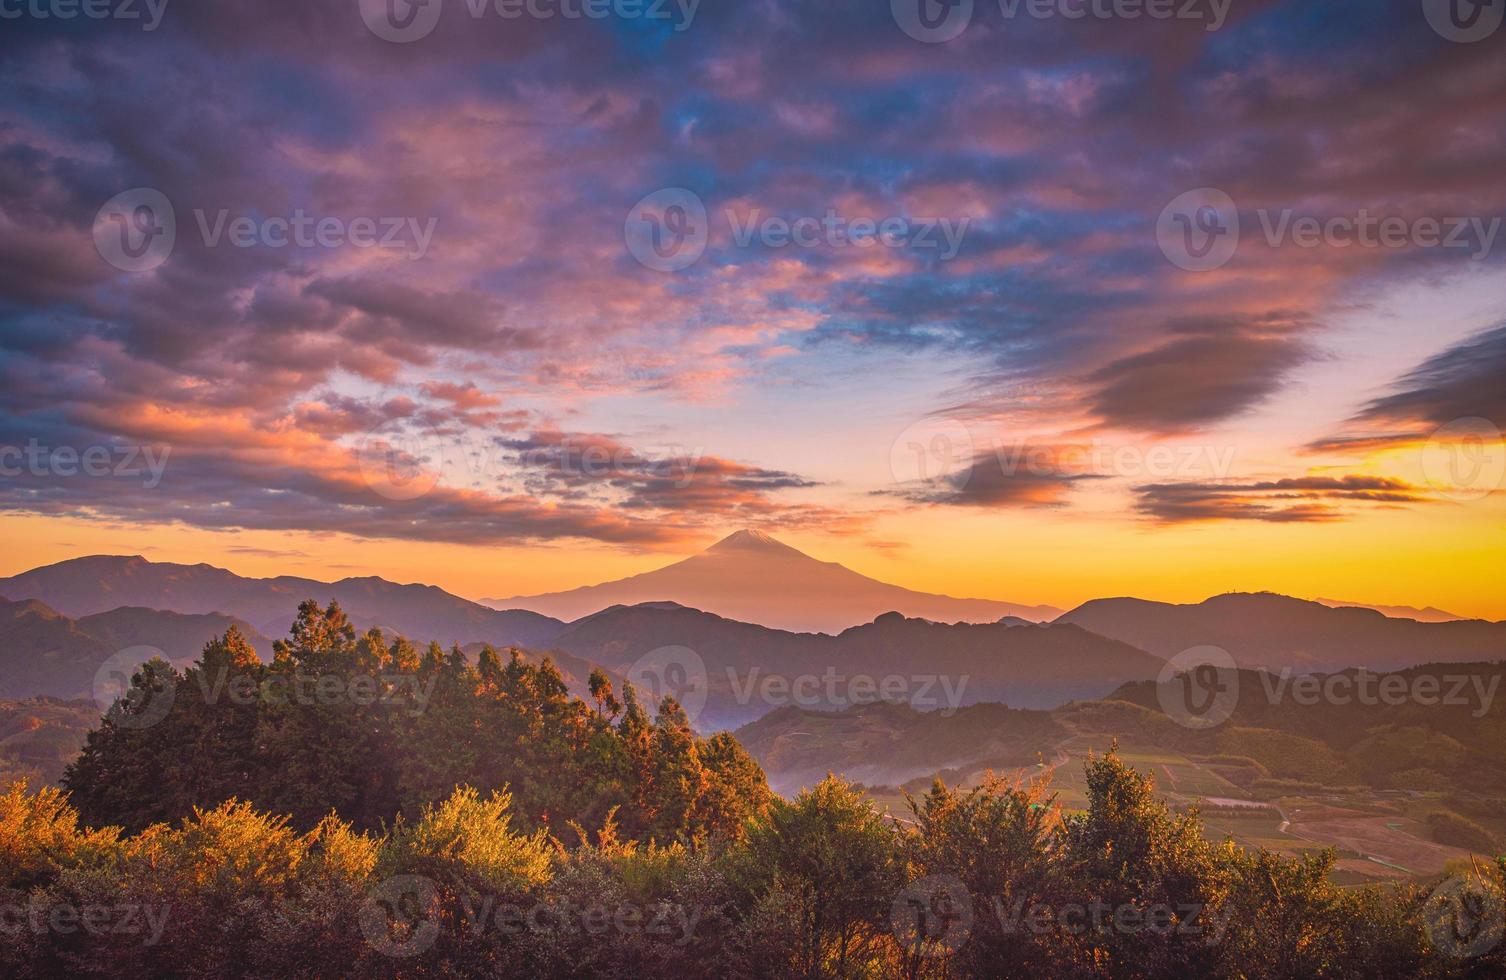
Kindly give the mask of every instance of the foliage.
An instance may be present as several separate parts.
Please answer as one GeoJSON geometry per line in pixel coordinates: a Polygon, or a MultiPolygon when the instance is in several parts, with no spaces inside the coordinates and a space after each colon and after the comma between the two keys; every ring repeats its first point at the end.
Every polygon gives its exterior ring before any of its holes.
{"type": "Polygon", "coordinates": [[[967,790],[934,784],[901,822],[882,817],[852,785],[832,777],[749,818],[745,834],[663,844],[626,838],[611,812],[596,829],[572,825],[567,843],[546,830],[519,830],[512,796],[464,787],[373,834],[328,815],[302,833],[289,821],[235,799],[129,835],[86,829],[58,791],[16,786],[0,798],[0,871],[8,942],[0,946],[0,975],[23,977],[70,975],[236,976],[520,977],[1236,977],[1241,978],[1478,977],[1502,975],[1504,943],[1462,958],[1428,916],[1466,878],[1479,897],[1469,910],[1501,908],[1506,862],[1470,866],[1437,887],[1341,889],[1330,882],[1332,852],[1292,860],[1204,840],[1196,813],[1173,814],[1155,800],[1150,782],[1111,753],[1087,761],[1088,809],[1063,817],[1045,784],[988,779],[967,790]]]}
{"type": "Polygon", "coordinates": [[[1458,927],[1506,913],[1506,858],[1459,868],[1450,879],[1417,887],[1343,889],[1332,884],[1333,851],[1293,859],[1207,840],[1197,810],[1174,814],[1156,798],[1152,781],[1110,753],[1086,761],[1086,809],[1064,815],[1046,784],[988,778],[966,789],[935,782],[900,820],[882,815],[855,786],[831,775],[789,801],[770,798],[762,773],[731,736],[697,737],[679,706],[666,699],[652,718],[629,686],[615,693],[604,675],[591,679],[592,704],[570,698],[551,666],[484,649],[478,659],[351,631],[338,609],[308,605],[271,664],[261,664],[232,630],[183,676],[148,663],[67,776],[71,797],[17,783],[0,801],[0,976],[69,975],[479,977],[929,977],[1234,978],[1487,977],[1506,973],[1506,940],[1462,954],[1458,927]],[[419,684],[383,680],[402,710],[381,714],[372,704],[276,699],[267,681],[307,672],[344,681],[412,672],[419,684]],[[172,709],[155,725],[137,725],[157,695],[173,690],[172,709]],[[205,693],[239,677],[250,696],[228,700],[205,693]]]}
{"type": "Polygon", "coordinates": [[[182,674],[158,660],[145,664],[63,777],[72,801],[86,821],[136,831],[238,798],[288,817],[293,828],[309,829],[333,811],[363,830],[374,830],[468,785],[483,793],[510,790],[510,812],[524,829],[562,828],[572,819],[594,828],[615,808],[621,826],[636,839],[667,841],[739,834],[743,823],[771,799],[760,768],[732,738],[699,738],[678,706],[666,699],[650,722],[629,685],[620,704],[605,675],[592,676],[593,706],[573,697],[549,659],[528,663],[520,651],[481,650],[477,662],[433,644],[421,656],[406,638],[389,639],[377,628],[358,636],[337,604],[322,609],[311,600],[302,604],[288,639],[276,642],[273,663],[263,664],[236,628],[206,646],[199,661],[182,674]]]}

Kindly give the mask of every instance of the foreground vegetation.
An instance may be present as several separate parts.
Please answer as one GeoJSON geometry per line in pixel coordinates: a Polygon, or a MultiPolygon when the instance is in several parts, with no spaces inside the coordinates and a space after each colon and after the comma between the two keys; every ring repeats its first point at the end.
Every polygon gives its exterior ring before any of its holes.
{"type": "Polygon", "coordinates": [[[1506,975],[1503,906],[1506,860],[1481,861],[1429,887],[1339,889],[1329,881],[1332,853],[1290,859],[1205,840],[1197,813],[1170,813],[1146,779],[1110,753],[1087,761],[1085,809],[1066,814],[1043,785],[990,781],[964,793],[938,783],[912,803],[908,820],[885,818],[852,785],[831,777],[786,803],[769,795],[760,771],[730,738],[698,739],[671,700],[650,720],[633,695],[593,678],[594,705],[567,697],[548,666],[484,653],[474,667],[456,652],[418,655],[373,633],[357,639],[339,611],[306,604],[272,665],[257,664],[228,633],[183,677],[161,664],[145,667],[66,776],[67,792],[13,785],[0,802],[0,975],[302,976],[735,977],[1481,977],[1506,975]],[[407,669],[434,682],[429,695],[386,703],[332,693],[368,675],[401,690],[407,669]],[[264,682],[301,670],[328,679],[329,697],[306,702],[264,682]],[[197,677],[247,676],[246,697],[228,697],[197,677]]]}
{"type": "Polygon", "coordinates": [[[306,831],[333,811],[362,829],[375,829],[447,796],[457,785],[511,789],[516,816],[527,829],[563,828],[570,819],[598,826],[614,808],[624,833],[641,840],[671,841],[732,832],[770,797],[761,771],[730,734],[698,739],[680,707],[666,699],[652,719],[630,689],[620,698],[602,673],[591,676],[592,706],[572,696],[551,662],[528,663],[517,649],[504,658],[488,645],[473,665],[459,649],[418,651],[406,638],[387,639],[378,628],[359,636],[337,604],[323,609],[311,601],[303,604],[286,640],[276,642],[272,664],[263,664],[235,629],[207,645],[200,660],[182,675],[162,661],[147,662],[65,774],[63,783],[86,822],[137,831],[234,798],[289,817],[292,827],[306,831]]]}

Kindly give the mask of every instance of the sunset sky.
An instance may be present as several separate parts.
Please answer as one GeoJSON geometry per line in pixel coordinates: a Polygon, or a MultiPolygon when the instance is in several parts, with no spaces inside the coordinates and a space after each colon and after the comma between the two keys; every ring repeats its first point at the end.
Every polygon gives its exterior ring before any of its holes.
{"type": "Polygon", "coordinates": [[[1233,0],[1224,22],[1012,17],[980,0],[965,31],[940,44],[909,37],[887,1],[702,3],[688,23],[634,17],[511,19],[446,0],[429,35],[400,42],[378,37],[357,0],[206,5],[170,0],[155,30],[117,19],[0,21],[0,487],[0,575],[91,552],[220,565],[246,575],[381,576],[492,598],[570,588],[661,566],[741,527],[758,527],[816,556],[913,589],[1067,607],[1104,594],[1186,601],[1236,589],[1424,606],[1506,620],[1506,226],[1506,28],[1475,44],[1441,37],[1417,2],[1233,0]],[[110,262],[108,201],[141,187],[172,202],[173,250],[143,272],[110,262]],[[1174,202],[1202,187],[1228,194],[1240,224],[1236,252],[1215,269],[1179,266],[1174,202]],[[223,219],[331,218],[353,241],[299,244],[212,234],[223,219]],[[742,234],[752,221],[826,218],[906,229],[894,243],[742,234]],[[1367,216],[1405,223],[1405,241],[1302,243],[1291,221],[1367,216]],[[654,226],[706,235],[673,272],[636,257],[654,226]],[[94,448],[110,472],[76,473],[55,452],[94,448]],[[395,230],[396,247],[356,244],[358,220],[395,230]]]}

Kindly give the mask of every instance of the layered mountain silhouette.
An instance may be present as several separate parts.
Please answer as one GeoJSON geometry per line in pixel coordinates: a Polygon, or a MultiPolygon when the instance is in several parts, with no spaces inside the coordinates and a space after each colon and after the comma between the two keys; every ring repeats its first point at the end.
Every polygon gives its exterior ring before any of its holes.
{"type": "Polygon", "coordinates": [[[1058,618],[1056,623],[1070,623],[1168,658],[1194,646],[1211,645],[1225,649],[1239,666],[1312,671],[1364,667],[1379,671],[1435,662],[1489,661],[1506,658],[1506,624],[1479,620],[1427,622],[1389,617],[1369,608],[1337,607],[1270,593],[1229,593],[1194,604],[1174,604],[1130,598],[1094,599],[1058,618]]]}
{"type": "Polygon", "coordinates": [[[669,601],[736,620],[784,630],[834,634],[890,611],[940,622],[991,623],[1009,615],[1034,622],[1052,619],[1062,611],[1050,606],[1030,606],[984,599],[967,599],[919,592],[872,579],[834,562],[823,562],[756,530],[739,530],[702,552],[660,569],[610,582],[556,593],[481,601],[496,609],[526,609],[570,621],[612,606],[669,601]]]}
{"type": "Polygon", "coordinates": [[[271,656],[271,640],[245,621],[219,614],[187,614],[128,606],[75,619],[63,615],[36,599],[13,602],[0,599],[0,697],[28,697],[42,695],[69,698],[92,696],[95,673],[110,656],[130,647],[156,647],[170,661],[182,665],[197,659],[205,643],[235,625],[264,659],[271,656]]]}
{"type": "Polygon", "coordinates": [[[189,565],[151,562],[139,556],[91,556],[55,563],[0,580],[0,594],[11,599],[37,599],[66,616],[81,617],[126,606],[200,614],[217,613],[242,619],[270,637],[283,637],[296,614],[298,602],[311,598],[323,603],[337,601],[358,627],[381,626],[421,641],[438,640],[443,644],[479,642],[535,647],[548,642],[565,624],[525,610],[500,611],[460,598],[434,586],[397,584],[377,577],[349,578],[330,583],[298,577],[249,578],[206,564],[189,565]]]}
{"type": "Polygon", "coordinates": [[[1419,607],[1403,605],[1370,604],[1317,597],[1313,601],[1332,607],[1349,607],[1370,609],[1392,618],[1414,619],[1423,622],[1448,622],[1462,620],[1469,618],[1431,606],[1419,607]]]}
{"type": "MultiPolygon", "coordinates": [[[[1391,670],[1432,662],[1496,661],[1506,657],[1506,624],[1478,621],[1425,622],[1265,593],[1222,595],[1188,606],[1125,598],[1093,600],[1047,623],[1033,622],[1047,607],[1022,607],[911,592],[811,558],[763,534],[743,530],[693,558],[645,575],[549,597],[566,616],[577,606],[588,611],[566,623],[536,611],[493,609],[430,586],[397,584],[373,576],[328,582],[296,577],[248,578],[208,565],[155,564],[140,557],[95,556],[69,560],[0,580],[0,696],[87,695],[95,669],[109,655],[128,646],[156,646],[180,664],[196,659],[205,642],[236,624],[266,657],[272,637],[284,635],[301,600],[338,601],[361,630],[374,625],[425,643],[524,647],[530,657],[551,654],[577,693],[594,665],[642,684],[641,659],[669,646],[690,648],[706,671],[706,704],[697,721],[701,729],[735,728],[791,701],[805,708],[839,708],[869,700],[906,700],[937,708],[998,701],[1016,708],[1052,708],[1065,702],[1103,697],[1123,683],[1155,678],[1166,659],[1196,645],[1222,646],[1240,666],[1329,671],[1357,667],[1391,670]],[[901,679],[897,693],[851,685],[855,679],[901,679]],[[742,613],[722,614],[664,598],[674,593],[742,613]],[[805,677],[806,698],[779,687],[805,677]],[[788,630],[738,618],[786,619],[788,630]],[[631,601],[592,606],[623,593],[631,601]],[[874,614],[870,604],[902,599],[874,614]],[[834,626],[862,615],[861,625],[834,626]],[[985,622],[938,622],[974,617],[985,622]]],[[[650,705],[662,691],[644,690],[650,705]]]]}
{"type": "MultiPolygon", "coordinates": [[[[1096,635],[1073,625],[942,624],[890,613],[836,635],[784,631],[732,620],[672,603],[648,603],[631,606],[615,606],[572,623],[553,640],[552,647],[632,677],[634,665],[658,651],[687,648],[696,654],[688,662],[704,664],[706,700],[697,725],[706,730],[737,727],[785,704],[831,709],[876,700],[904,700],[922,707],[949,708],[986,701],[1003,702],[1015,707],[1051,707],[1072,699],[1101,697],[1123,681],[1156,678],[1163,661],[1127,644],[1096,635]]],[[[674,654],[670,659],[683,668],[687,658],[674,654]]]]}

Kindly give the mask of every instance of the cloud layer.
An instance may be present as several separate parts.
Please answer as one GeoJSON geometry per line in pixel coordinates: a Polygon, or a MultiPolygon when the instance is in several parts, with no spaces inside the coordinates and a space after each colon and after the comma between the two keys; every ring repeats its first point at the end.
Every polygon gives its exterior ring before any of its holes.
{"type": "MultiPolygon", "coordinates": [[[[0,445],[171,447],[160,485],[28,471],[0,482],[0,508],[225,527],[284,528],[406,539],[494,543],[576,538],[666,548],[728,523],[780,523],[850,534],[866,516],[782,455],[773,437],[758,452],[679,446],[657,421],[583,432],[577,417],[589,405],[732,403],[766,389],[780,364],[816,377],[879,351],[971,367],[946,410],[978,423],[1046,429],[1064,441],[1088,431],[1152,437],[1193,433],[1257,413],[1323,354],[1324,318],[1401,276],[1441,280],[1478,259],[1446,248],[1308,248],[1262,240],[1260,213],[1496,216],[1506,210],[1506,63],[1499,40],[1457,46],[1430,32],[1417,5],[1261,0],[1233,5],[1227,23],[1012,19],[985,2],[961,38],[934,46],[907,37],[881,2],[701,4],[688,26],[649,20],[500,19],[451,0],[429,37],[395,45],[367,30],[355,0],[308,0],[267,5],[172,5],[156,31],[118,22],[7,21],[6,107],[0,110],[0,445]],[[1169,262],[1153,231],[1163,206],[1185,190],[1217,186],[1236,200],[1245,233],[1227,266],[1191,273],[1169,262]],[[173,254],[149,272],[122,273],[95,250],[96,211],[117,193],[158,188],[177,212],[173,254]],[[663,188],[686,188],[706,208],[705,255],[678,273],[645,267],[624,244],[624,226],[639,199],[663,188]],[[752,214],[788,223],[808,218],[964,227],[954,257],[916,243],[789,242],[738,233],[752,214]],[[245,247],[212,232],[221,218],[257,229],[300,215],[397,229],[390,245],[280,245],[258,230],[245,247]],[[401,460],[414,471],[440,470],[431,490],[405,499],[372,485],[361,455],[373,441],[451,449],[401,460]],[[613,462],[598,473],[580,463],[593,446],[613,462]],[[413,228],[433,228],[418,258],[413,228]]],[[[1500,327],[1424,363],[1359,412],[1343,441],[1407,438],[1463,414],[1505,420],[1506,333],[1500,327]]],[[[1127,507],[1160,522],[1225,517],[1292,521],[1338,519],[1346,502],[1406,503],[1407,487],[1305,486],[1265,483],[1141,485],[1127,507]]],[[[888,499],[888,505],[1036,506],[1069,502],[1089,473],[1007,474],[984,453],[957,485],[888,499]]]]}

